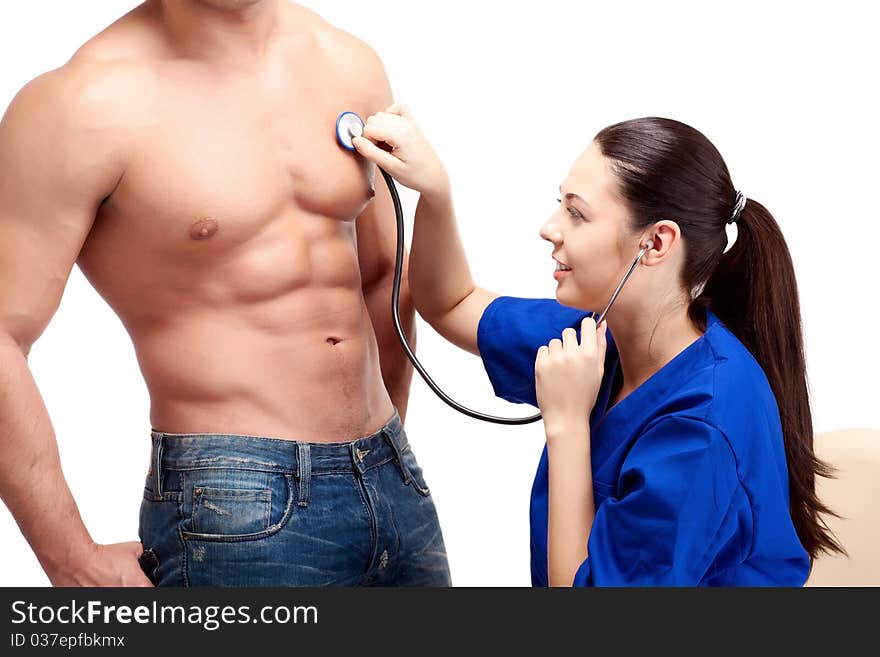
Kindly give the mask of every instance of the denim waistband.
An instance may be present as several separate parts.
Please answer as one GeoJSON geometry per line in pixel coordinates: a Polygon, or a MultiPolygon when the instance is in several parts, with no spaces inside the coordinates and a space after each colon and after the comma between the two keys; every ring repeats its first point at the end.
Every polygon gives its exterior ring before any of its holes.
{"type": "Polygon", "coordinates": [[[161,470],[171,469],[176,470],[229,467],[241,469],[250,468],[302,475],[307,468],[310,474],[325,472],[356,471],[363,472],[393,460],[400,461],[400,456],[409,445],[396,407],[392,418],[376,433],[345,443],[315,443],[292,441],[275,438],[232,434],[173,434],[151,430],[153,466],[159,464],[161,470]]]}

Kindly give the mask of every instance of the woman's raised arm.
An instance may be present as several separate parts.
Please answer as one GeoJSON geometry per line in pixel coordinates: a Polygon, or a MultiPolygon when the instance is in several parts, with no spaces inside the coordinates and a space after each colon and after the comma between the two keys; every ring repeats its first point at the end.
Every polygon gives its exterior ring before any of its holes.
{"type": "Polygon", "coordinates": [[[412,299],[419,314],[446,339],[471,353],[478,355],[477,330],[484,310],[498,295],[477,287],[473,281],[456,222],[449,178],[441,162],[404,105],[394,105],[385,111],[368,118],[363,137],[355,139],[353,143],[360,154],[386,171],[399,182],[421,194],[414,221],[414,230],[407,274],[412,299]],[[378,147],[379,142],[393,148],[390,152],[378,147]]]}

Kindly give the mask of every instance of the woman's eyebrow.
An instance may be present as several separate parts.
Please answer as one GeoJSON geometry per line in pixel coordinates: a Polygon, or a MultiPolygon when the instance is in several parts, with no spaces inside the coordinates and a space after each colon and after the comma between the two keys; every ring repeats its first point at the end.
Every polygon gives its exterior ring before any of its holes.
{"type": "MultiPolygon", "coordinates": [[[[576,199],[582,202],[585,206],[589,207],[589,203],[584,199],[578,195],[574,193],[566,193],[565,196],[566,200],[571,200],[576,199]]],[[[559,188],[560,193],[563,192],[561,184],[559,188]]]]}

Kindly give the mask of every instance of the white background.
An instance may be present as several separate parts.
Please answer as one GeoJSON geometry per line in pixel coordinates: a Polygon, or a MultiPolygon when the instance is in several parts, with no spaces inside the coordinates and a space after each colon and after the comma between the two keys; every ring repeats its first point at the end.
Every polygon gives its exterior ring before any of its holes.
{"type": "MultiPolygon", "coordinates": [[[[877,402],[876,291],[878,138],[877,64],[880,60],[870,3],[842,2],[828,4],[747,2],[724,6],[703,2],[445,2],[314,0],[304,3],[372,45],[383,58],[398,100],[409,103],[453,177],[460,226],[476,283],[504,295],[552,298],[555,288],[549,244],[537,237],[540,224],[554,208],[557,188],[576,157],[604,125],[651,114],[679,119],[703,131],[724,154],[737,186],[769,208],[781,225],[793,255],[800,287],[816,432],[849,427],[880,427],[880,406],[877,402]]],[[[137,540],[138,513],[149,450],[149,403],[130,342],[120,322],[75,268],[58,313],[31,353],[30,364],[56,429],[66,477],[94,539],[105,543],[137,540]]],[[[431,486],[444,531],[454,583],[459,586],[528,585],[528,498],[534,470],[544,441],[541,424],[507,429],[456,415],[415,374],[406,427],[431,486]]],[[[19,88],[34,76],[63,64],[83,42],[138,3],[130,0],[30,0],[0,4],[0,107],[5,108],[19,88]]],[[[480,361],[444,342],[420,320],[418,355],[439,384],[471,408],[517,416],[535,412],[494,398],[480,361]]],[[[7,509],[0,506],[0,586],[49,584],[7,509]]],[[[405,195],[410,237],[414,196],[405,195]]]]}

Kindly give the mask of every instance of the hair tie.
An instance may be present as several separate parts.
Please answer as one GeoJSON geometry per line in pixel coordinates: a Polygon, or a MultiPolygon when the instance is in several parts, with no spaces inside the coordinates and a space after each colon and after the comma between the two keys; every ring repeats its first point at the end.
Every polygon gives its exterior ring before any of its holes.
{"type": "Polygon", "coordinates": [[[731,219],[727,223],[730,225],[738,222],[747,203],[747,199],[741,191],[737,191],[734,209],[731,219]]]}

